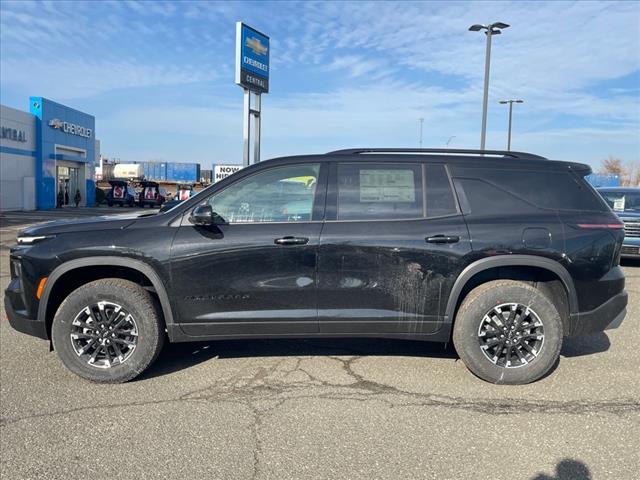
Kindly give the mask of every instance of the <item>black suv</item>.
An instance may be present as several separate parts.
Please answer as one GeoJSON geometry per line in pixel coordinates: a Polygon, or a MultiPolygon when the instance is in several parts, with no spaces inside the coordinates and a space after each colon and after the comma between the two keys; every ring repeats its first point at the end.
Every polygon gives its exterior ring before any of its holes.
{"type": "Polygon", "coordinates": [[[587,165],[553,161],[527,153],[471,150],[351,149],[316,155],[281,158],[251,165],[163,213],[47,223],[19,232],[18,245],[11,250],[11,280],[4,303],[13,328],[49,340],[66,366],[81,377],[100,382],[122,382],[136,377],[154,361],[167,337],[172,342],[221,339],[316,337],[378,337],[451,342],[470,371],[489,382],[518,384],[534,381],[549,372],[558,358],[564,337],[601,331],[619,325],[626,313],[627,295],[619,259],[624,234],[622,223],[583,177],[591,172],[587,165]]]}

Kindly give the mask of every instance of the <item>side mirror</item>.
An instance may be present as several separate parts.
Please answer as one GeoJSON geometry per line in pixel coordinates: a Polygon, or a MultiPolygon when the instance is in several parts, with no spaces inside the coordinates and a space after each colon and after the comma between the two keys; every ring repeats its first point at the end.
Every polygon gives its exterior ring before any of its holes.
{"type": "Polygon", "coordinates": [[[207,204],[203,205],[200,205],[194,208],[189,218],[190,222],[196,225],[200,225],[201,226],[206,225],[227,224],[226,220],[218,214],[212,210],[211,206],[207,204]]]}
{"type": "Polygon", "coordinates": [[[211,206],[207,204],[197,206],[192,212],[189,220],[196,225],[212,225],[214,222],[214,213],[211,206]]]}

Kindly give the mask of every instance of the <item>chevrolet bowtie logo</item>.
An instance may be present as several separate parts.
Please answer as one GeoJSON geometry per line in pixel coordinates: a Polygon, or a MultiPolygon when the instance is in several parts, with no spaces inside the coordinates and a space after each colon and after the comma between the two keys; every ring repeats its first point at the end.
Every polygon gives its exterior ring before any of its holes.
{"type": "Polygon", "coordinates": [[[264,55],[268,52],[268,47],[261,42],[259,38],[251,37],[247,37],[245,41],[245,45],[252,50],[255,54],[260,55],[264,55]]]}
{"type": "Polygon", "coordinates": [[[48,125],[56,129],[62,129],[63,125],[63,122],[59,119],[51,119],[48,125]]]}

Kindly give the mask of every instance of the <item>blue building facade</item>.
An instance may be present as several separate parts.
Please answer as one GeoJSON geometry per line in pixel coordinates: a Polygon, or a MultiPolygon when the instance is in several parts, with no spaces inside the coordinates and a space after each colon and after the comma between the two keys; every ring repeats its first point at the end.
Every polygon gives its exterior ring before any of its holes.
{"type": "Polygon", "coordinates": [[[80,192],[82,205],[93,205],[95,201],[95,184],[94,179],[96,152],[95,117],[90,115],[41,97],[30,97],[30,112],[35,118],[35,179],[36,209],[54,209],[61,201],[63,205],[72,204],[76,191],[80,192]]]}

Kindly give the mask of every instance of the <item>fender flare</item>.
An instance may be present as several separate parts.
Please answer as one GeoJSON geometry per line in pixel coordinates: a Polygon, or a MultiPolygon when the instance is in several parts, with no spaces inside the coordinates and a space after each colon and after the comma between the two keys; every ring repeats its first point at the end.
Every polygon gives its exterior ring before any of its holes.
{"type": "Polygon", "coordinates": [[[499,255],[497,256],[487,257],[476,261],[467,266],[458,277],[455,282],[448,299],[445,316],[448,322],[452,323],[454,318],[456,307],[458,304],[459,298],[465,286],[472,277],[481,272],[492,268],[513,266],[536,267],[550,271],[558,276],[566,289],[567,293],[570,314],[578,312],[578,304],[577,295],[573,280],[566,268],[556,261],[545,257],[541,257],[530,255],[499,255]]]}
{"type": "Polygon", "coordinates": [[[46,313],[49,301],[50,294],[58,280],[65,274],[75,269],[84,267],[97,266],[120,266],[133,269],[145,275],[151,282],[159,299],[167,327],[174,324],[174,320],[171,305],[164,282],[154,269],[148,263],[128,257],[102,256],[96,256],[71,260],[66,262],[54,269],[52,273],[49,275],[40,300],[38,310],[38,319],[46,323],[46,313]]]}

